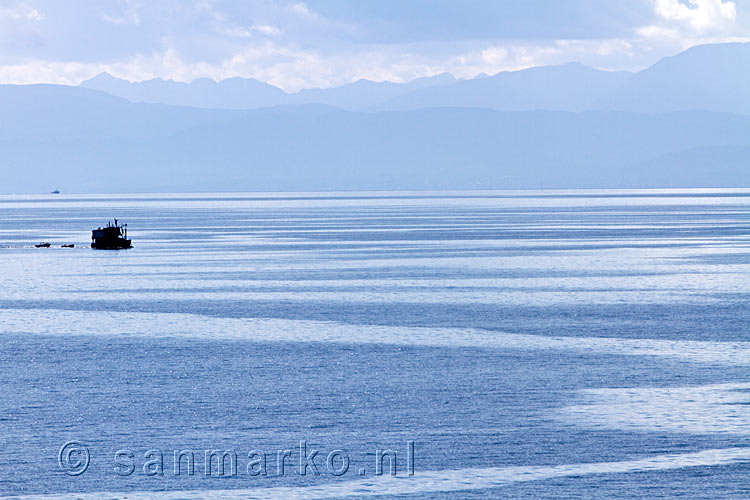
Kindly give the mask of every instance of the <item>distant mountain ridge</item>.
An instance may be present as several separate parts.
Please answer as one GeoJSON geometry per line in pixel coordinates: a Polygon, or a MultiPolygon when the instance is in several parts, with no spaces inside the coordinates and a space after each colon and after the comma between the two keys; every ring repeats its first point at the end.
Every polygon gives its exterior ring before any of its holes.
{"type": "Polygon", "coordinates": [[[664,58],[652,66],[636,74],[620,88],[597,101],[593,107],[600,109],[658,113],[685,110],[706,110],[750,114],[750,43],[727,43],[721,44],[695,46],[675,56],[664,58]]]}
{"type": "Polygon", "coordinates": [[[481,75],[469,80],[458,79],[446,73],[405,83],[375,82],[363,80],[328,89],[309,89],[291,94],[271,85],[254,79],[230,78],[217,83],[209,79],[198,79],[190,84],[158,79],[133,83],[103,74],[81,83],[81,87],[103,91],[132,101],[222,109],[250,109],[281,105],[304,104],[323,104],[356,111],[398,111],[437,107],[475,107],[507,111],[544,110],[572,111],[601,110],[655,113],[687,110],[750,113],[750,43],[729,43],[697,46],[674,56],[663,59],[651,67],[637,73],[599,70],[576,63],[503,72],[491,76],[481,75]]]}
{"type": "Polygon", "coordinates": [[[3,174],[0,192],[93,192],[396,189],[468,189],[688,187],[750,187],[750,87],[747,83],[750,43],[696,47],[635,74],[606,72],[576,64],[536,68],[460,81],[447,74],[400,84],[359,81],[335,89],[312,90],[291,94],[256,80],[233,78],[218,83],[204,79],[188,84],[159,80],[133,84],[103,74],[78,87],[51,85],[0,85],[0,170],[3,174]]]}
{"type": "Polygon", "coordinates": [[[49,192],[51,185],[65,192],[137,192],[386,189],[486,189],[612,187],[737,187],[750,186],[750,116],[729,113],[685,112],[652,115],[623,112],[500,111],[472,108],[429,108],[409,111],[351,112],[324,105],[296,105],[246,110],[217,110],[131,102],[99,91],[54,85],[0,85],[0,171],[4,172],[0,192],[49,192]]]}
{"type": "Polygon", "coordinates": [[[173,80],[154,79],[135,83],[116,78],[106,73],[102,73],[81,83],[81,87],[105,92],[111,95],[125,98],[133,102],[157,103],[184,106],[224,109],[250,109],[282,105],[301,104],[322,104],[334,106],[344,109],[358,109],[371,106],[394,98],[405,93],[428,87],[448,85],[459,80],[449,74],[445,73],[431,77],[418,78],[407,83],[377,82],[362,80],[329,89],[308,89],[292,94],[287,93],[277,87],[257,80],[234,77],[216,82],[210,79],[202,78],[189,83],[177,82],[173,80]]]}
{"type": "Polygon", "coordinates": [[[602,98],[626,83],[633,74],[629,72],[612,72],[599,70],[577,63],[569,63],[564,65],[528,68],[524,70],[501,72],[495,75],[458,82],[452,85],[420,89],[400,96],[375,108],[379,110],[402,110],[432,107],[474,107],[508,111],[538,110],[583,111],[590,108],[595,101],[602,98]]]}
{"type": "Polygon", "coordinates": [[[198,79],[190,83],[178,82],[171,80],[155,79],[134,83],[114,77],[106,73],[102,73],[81,83],[81,87],[105,92],[111,95],[124,98],[132,102],[159,103],[163,104],[209,108],[245,109],[277,105],[283,103],[286,93],[278,88],[254,79],[231,78],[218,82],[205,78],[198,79]]]}

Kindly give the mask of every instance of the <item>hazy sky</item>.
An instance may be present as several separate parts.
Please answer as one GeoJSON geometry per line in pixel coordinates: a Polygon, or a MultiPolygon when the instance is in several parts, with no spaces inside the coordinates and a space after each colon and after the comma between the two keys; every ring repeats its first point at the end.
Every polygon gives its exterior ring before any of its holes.
{"type": "Polygon", "coordinates": [[[640,69],[695,44],[725,41],[750,41],[750,0],[307,0],[303,1],[263,0],[0,0],[0,83],[42,82],[75,84],[102,71],[135,81],[158,77],[189,81],[201,76],[219,80],[231,76],[255,77],[289,90],[337,85],[359,79],[402,81],[447,71],[461,77],[540,65],[577,61],[604,69],[640,69]]]}

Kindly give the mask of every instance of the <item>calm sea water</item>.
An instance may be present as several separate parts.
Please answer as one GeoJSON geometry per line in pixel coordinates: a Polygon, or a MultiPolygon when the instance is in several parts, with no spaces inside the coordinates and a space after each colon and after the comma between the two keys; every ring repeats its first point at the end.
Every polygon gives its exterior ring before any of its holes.
{"type": "Polygon", "coordinates": [[[97,499],[410,497],[415,498],[748,498],[750,487],[750,191],[746,190],[146,195],[86,196],[0,196],[0,496],[97,499]],[[135,247],[124,252],[88,249],[90,230],[115,217],[127,223],[135,247]],[[205,474],[205,450],[228,452],[227,471],[205,474]],[[300,442],[307,454],[319,450],[300,474],[300,442]],[[186,452],[176,475],[174,451],[186,452]],[[40,241],[52,242],[52,249],[33,248],[40,241]],[[188,474],[190,453],[195,457],[193,475],[188,474]]]}

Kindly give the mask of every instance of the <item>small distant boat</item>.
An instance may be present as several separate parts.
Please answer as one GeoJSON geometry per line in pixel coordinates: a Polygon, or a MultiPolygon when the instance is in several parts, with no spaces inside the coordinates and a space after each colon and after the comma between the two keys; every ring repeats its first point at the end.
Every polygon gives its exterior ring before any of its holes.
{"type": "Polygon", "coordinates": [[[48,248],[52,245],[48,242],[42,242],[38,244],[33,245],[37,248],[48,248]]]}
{"type": "Polygon", "coordinates": [[[52,191],[51,194],[59,194],[61,193],[60,190],[56,189],[52,191]]]}
{"type": "Polygon", "coordinates": [[[91,247],[95,249],[125,249],[132,248],[131,240],[127,238],[127,224],[118,224],[117,219],[114,219],[114,224],[108,222],[106,227],[100,227],[92,231],[92,240],[91,247]]]}
{"type": "Polygon", "coordinates": [[[61,245],[61,248],[74,248],[75,245],[73,244],[65,244],[61,245]]]}

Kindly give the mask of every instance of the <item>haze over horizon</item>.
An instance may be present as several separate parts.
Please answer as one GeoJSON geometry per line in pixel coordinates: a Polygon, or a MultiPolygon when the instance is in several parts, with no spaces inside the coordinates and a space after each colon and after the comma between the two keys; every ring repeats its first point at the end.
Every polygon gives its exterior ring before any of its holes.
{"type": "Polygon", "coordinates": [[[5,174],[1,192],[43,192],[55,189],[72,192],[356,190],[381,189],[455,189],[699,187],[746,187],[750,185],[750,43],[696,46],[638,73],[608,73],[576,64],[532,69],[472,80],[428,79],[405,85],[364,83],[290,95],[262,83],[246,80],[187,85],[161,81],[134,84],[110,78],[87,83],[100,89],[51,85],[0,85],[0,144],[5,174]]]}
{"type": "Polygon", "coordinates": [[[0,6],[0,136],[0,167],[5,173],[0,192],[227,191],[245,190],[494,189],[535,188],[750,187],[750,7],[747,2],[723,0],[669,0],[530,2],[503,1],[376,3],[312,0],[305,3],[254,1],[239,5],[219,0],[195,2],[81,1],[75,15],[49,0],[5,0],[0,6]]]}

